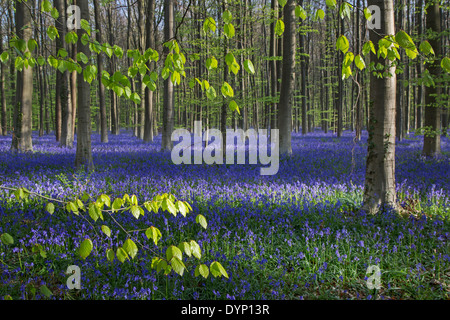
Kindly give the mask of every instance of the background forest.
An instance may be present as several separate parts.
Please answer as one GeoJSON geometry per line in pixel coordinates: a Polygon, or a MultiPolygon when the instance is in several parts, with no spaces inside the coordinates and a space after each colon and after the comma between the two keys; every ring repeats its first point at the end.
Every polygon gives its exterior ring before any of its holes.
{"type": "Polygon", "coordinates": [[[263,0],[147,0],[48,0],[0,1],[0,298],[18,299],[448,299],[450,286],[450,194],[449,87],[450,73],[449,1],[407,0],[263,0]],[[275,176],[260,176],[257,165],[173,165],[169,152],[177,142],[170,139],[175,128],[193,130],[195,121],[202,121],[202,129],[280,130],[280,169],[275,176]],[[366,286],[368,267],[374,264],[382,270],[381,287],[366,286]],[[66,284],[68,265],[80,266],[81,290],[66,284]]]}

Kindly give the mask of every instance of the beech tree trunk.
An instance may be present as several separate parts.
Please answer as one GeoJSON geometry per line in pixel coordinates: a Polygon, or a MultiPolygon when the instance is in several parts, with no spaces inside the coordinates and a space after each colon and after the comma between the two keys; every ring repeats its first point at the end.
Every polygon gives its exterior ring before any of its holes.
{"type": "MultiPolygon", "coordinates": [[[[32,107],[33,85],[33,70],[30,66],[27,68],[23,67],[22,71],[17,71],[16,94],[16,102],[14,116],[14,130],[11,148],[13,151],[24,152],[33,152],[32,135],[32,107]]],[[[26,3],[20,2],[16,2],[16,30],[18,37],[27,43],[32,37],[33,32],[32,25],[32,16],[29,7],[34,8],[34,0],[30,0],[26,3]]],[[[28,47],[25,51],[28,52],[28,47]]]]}
{"type": "Polygon", "coordinates": [[[292,154],[291,140],[292,124],[292,97],[294,89],[295,79],[295,70],[296,34],[295,6],[296,2],[293,0],[288,0],[284,8],[284,12],[285,30],[283,38],[283,50],[282,79],[280,93],[279,113],[278,120],[278,127],[280,131],[280,154],[292,154]]]}
{"type": "MultiPolygon", "coordinates": [[[[426,131],[424,138],[423,153],[424,156],[431,157],[437,156],[441,154],[441,113],[442,109],[439,103],[440,87],[440,81],[439,79],[441,71],[440,63],[440,59],[435,59],[432,63],[428,64],[428,70],[435,82],[435,85],[425,87],[425,128],[430,129],[430,133],[426,131]]],[[[441,37],[440,14],[439,1],[427,0],[427,6],[428,4],[426,23],[427,31],[431,31],[438,34],[430,37],[429,41],[437,57],[441,57],[441,37]]]]}
{"type": "MultiPolygon", "coordinates": [[[[378,78],[371,72],[370,101],[370,105],[369,109],[370,115],[369,126],[368,151],[363,203],[363,210],[371,214],[377,213],[380,206],[396,208],[395,171],[395,143],[396,125],[395,121],[396,103],[396,78],[395,67],[388,59],[384,59],[371,53],[371,59],[375,64],[379,63],[385,66],[385,70],[392,76],[378,78]]],[[[370,30],[370,39],[374,44],[378,44],[381,35],[395,35],[394,10],[394,5],[393,0],[369,0],[368,5],[375,5],[380,7],[381,11],[381,30],[370,30]]]]}
{"type": "MultiPolygon", "coordinates": [[[[164,82],[163,110],[163,118],[162,141],[162,150],[171,150],[173,146],[173,142],[171,140],[171,136],[173,129],[173,116],[174,94],[174,87],[170,76],[164,82]]],[[[174,0],[164,0],[164,37],[165,41],[172,39],[174,35],[173,25],[174,25],[174,0]]],[[[169,48],[164,47],[164,57],[169,53],[169,48]]]]}
{"type": "MultiPolygon", "coordinates": [[[[76,168],[83,168],[88,171],[92,171],[94,167],[92,156],[91,139],[91,108],[90,87],[89,83],[85,81],[83,75],[77,78],[78,90],[78,99],[79,103],[77,137],[77,146],[75,164],[76,168]]],[[[89,5],[88,0],[78,0],[77,3],[81,11],[81,19],[89,20],[89,5]]],[[[85,32],[83,29],[78,29],[78,51],[84,53],[89,59],[90,55],[90,52],[88,44],[84,45],[80,40],[85,32]]],[[[83,70],[87,67],[81,60],[80,64],[83,70]]]]}
{"type": "MultiPolygon", "coordinates": [[[[145,115],[144,138],[144,142],[149,142],[153,141],[153,92],[147,86],[145,93],[145,115]]],[[[155,49],[154,36],[154,30],[155,8],[155,0],[149,0],[147,3],[146,29],[147,30],[146,39],[146,47],[149,48],[155,49]]],[[[149,63],[148,66],[151,71],[154,67],[154,63],[149,63]]]]}
{"type": "MultiPolygon", "coordinates": [[[[4,136],[8,135],[7,134],[7,108],[6,104],[5,85],[5,78],[6,68],[5,64],[1,63],[0,64],[0,70],[1,76],[0,81],[0,85],[1,107],[1,114],[0,133],[4,136]]],[[[3,52],[3,39],[0,39],[0,52],[3,52]]],[[[2,27],[0,24],[0,35],[2,32],[2,27]]]]}
{"type": "MultiPolygon", "coordinates": [[[[106,108],[105,97],[105,88],[101,80],[102,75],[104,66],[103,52],[101,52],[97,55],[98,69],[98,85],[99,89],[98,94],[99,100],[100,122],[101,142],[106,143],[108,142],[107,112],[106,108]]],[[[97,31],[96,34],[96,40],[101,44],[103,40],[103,35],[101,21],[100,9],[99,0],[94,0],[95,23],[97,31]]]]}
{"type": "MultiPolygon", "coordinates": [[[[70,77],[68,70],[63,73],[57,71],[57,81],[56,86],[59,87],[59,100],[60,106],[59,106],[61,115],[57,114],[57,118],[61,125],[60,132],[60,146],[65,147],[72,148],[74,140],[73,134],[72,107],[72,101],[70,97],[69,85],[70,77]]],[[[57,51],[60,49],[68,50],[64,40],[66,32],[66,11],[65,0],[55,0],[54,3],[59,13],[59,16],[57,24],[57,28],[60,36],[57,40],[57,51]]]]}

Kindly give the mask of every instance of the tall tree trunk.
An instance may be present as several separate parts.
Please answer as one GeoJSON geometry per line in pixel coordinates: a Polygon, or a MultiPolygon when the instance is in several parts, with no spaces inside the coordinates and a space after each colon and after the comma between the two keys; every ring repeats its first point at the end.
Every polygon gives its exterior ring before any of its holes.
{"type": "MultiPolygon", "coordinates": [[[[110,122],[111,130],[112,134],[117,135],[120,133],[119,120],[119,108],[118,103],[117,96],[114,90],[110,90],[110,105],[111,117],[110,122]]],[[[113,27],[114,23],[112,19],[113,19],[113,15],[112,2],[108,3],[108,8],[107,12],[108,16],[109,36],[109,41],[110,45],[114,45],[115,40],[113,27]]],[[[113,75],[116,70],[116,57],[114,54],[109,61],[110,63],[110,74],[113,75]]]]}
{"type": "MultiPolygon", "coordinates": [[[[404,111],[403,113],[404,107],[404,87],[403,83],[405,80],[405,74],[403,73],[398,75],[397,76],[397,80],[396,115],[396,136],[399,142],[403,140],[403,131],[404,111]]],[[[402,30],[406,30],[406,22],[404,13],[405,7],[404,0],[399,0],[397,4],[397,29],[402,30]]],[[[405,54],[401,51],[401,61],[404,61],[405,54]]],[[[403,69],[406,67],[406,63],[399,62],[403,69]]]]}
{"type": "Polygon", "coordinates": [[[441,44],[440,5],[438,0],[427,0],[427,6],[428,4],[426,21],[427,31],[433,32],[433,36],[428,39],[437,57],[428,65],[428,70],[430,74],[435,81],[435,85],[426,86],[425,91],[425,127],[431,129],[431,132],[425,132],[423,150],[423,155],[431,157],[440,155],[441,151],[441,107],[439,103],[440,87],[441,80],[439,79],[441,72],[440,59],[436,58],[441,56],[441,44]]]}
{"type": "MultiPolygon", "coordinates": [[[[416,129],[422,128],[422,117],[423,95],[423,84],[420,83],[418,87],[418,92],[416,112],[417,113],[416,120],[416,129]]],[[[418,5],[416,17],[416,23],[418,23],[418,35],[419,39],[423,38],[423,19],[424,21],[423,12],[424,12],[423,7],[423,0],[418,0],[418,5]]],[[[423,69],[422,62],[419,55],[418,60],[416,67],[418,77],[422,77],[423,69]]]]}
{"type": "MultiPolygon", "coordinates": [[[[370,99],[370,116],[368,146],[368,153],[366,165],[366,172],[363,203],[363,209],[368,213],[373,214],[377,213],[379,205],[396,208],[395,169],[395,122],[396,100],[396,78],[395,67],[388,59],[378,58],[372,52],[371,57],[372,61],[384,65],[386,70],[391,76],[378,78],[371,72],[370,99]]],[[[395,35],[394,10],[393,0],[369,0],[368,5],[377,5],[381,10],[381,29],[376,32],[370,30],[370,39],[374,44],[378,44],[381,38],[380,35],[395,35]]]]}
{"type": "MultiPolygon", "coordinates": [[[[146,87],[145,98],[145,118],[144,137],[144,141],[149,142],[153,141],[153,91],[146,87]]],[[[154,36],[154,30],[155,8],[155,0],[149,0],[147,3],[146,29],[147,30],[146,39],[146,44],[147,48],[155,49],[154,36]]],[[[151,71],[154,67],[154,63],[149,63],[148,67],[151,71]]]]}
{"type": "Polygon", "coordinates": [[[285,30],[283,38],[283,59],[282,82],[280,93],[278,127],[280,131],[280,154],[292,154],[291,140],[292,106],[292,97],[295,81],[295,65],[296,39],[295,2],[294,0],[288,0],[284,8],[284,12],[285,30]]]}
{"type": "MultiPolygon", "coordinates": [[[[171,139],[171,135],[173,130],[173,115],[174,93],[174,87],[170,76],[164,82],[163,112],[163,119],[162,142],[162,150],[171,150],[173,146],[173,143],[171,139]]],[[[172,39],[174,35],[174,0],[164,0],[164,37],[165,41],[172,39]]],[[[169,54],[169,48],[164,47],[164,56],[168,56],[166,55],[169,54]]]]}
{"type": "MultiPolygon", "coordinates": [[[[71,94],[70,94],[72,102],[72,124],[73,136],[75,135],[76,129],[77,110],[78,104],[77,82],[78,75],[77,71],[73,71],[70,76],[70,88],[71,94]]],[[[71,56],[74,61],[77,61],[77,57],[78,51],[77,43],[73,43],[71,47],[71,56]]],[[[72,1],[73,5],[76,5],[78,0],[74,0],[72,1]]]]}
{"type": "MultiPolygon", "coordinates": [[[[33,70],[29,65],[28,69],[24,67],[22,71],[17,71],[16,105],[14,120],[14,130],[11,149],[14,151],[25,152],[33,152],[32,135],[32,107],[33,85],[33,70]]],[[[29,8],[34,8],[34,0],[30,0],[26,3],[22,2],[16,2],[16,28],[18,36],[27,43],[32,37],[33,30],[32,27],[32,15],[29,8]]],[[[25,51],[28,52],[28,47],[25,51]]]]}
{"type": "MultiPolygon", "coordinates": [[[[77,78],[78,90],[78,99],[79,103],[77,137],[77,146],[75,164],[76,168],[83,168],[88,171],[92,171],[94,167],[92,156],[91,137],[91,106],[90,87],[89,83],[85,81],[83,75],[77,78]]],[[[90,52],[88,44],[84,45],[80,40],[86,32],[81,28],[78,32],[78,51],[84,53],[89,59],[90,55],[90,52]]],[[[80,8],[81,14],[81,19],[89,20],[89,4],[88,0],[78,0],[77,3],[80,8]]],[[[85,70],[86,66],[81,60],[80,65],[85,70]]]]}
{"type": "Polygon", "coordinates": [[[276,118],[276,112],[277,106],[276,102],[277,92],[277,84],[278,80],[277,75],[277,64],[275,58],[277,55],[277,40],[275,32],[275,25],[278,18],[278,0],[271,0],[271,12],[273,21],[270,25],[270,46],[269,51],[270,57],[274,60],[271,60],[269,64],[271,84],[271,95],[272,99],[271,110],[269,114],[271,128],[275,128],[276,126],[275,122],[276,118]]]}
{"type": "MultiPolygon", "coordinates": [[[[1,107],[1,114],[0,133],[4,136],[8,135],[7,134],[7,109],[6,102],[5,87],[6,77],[5,79],[6,68],[5,64],[1,63],[0,64],[0,70],[1,76],[0,81],[0,85],[1,107]]],[[[3,52],[3,34],[0,40],[0,52],[3,52]]],[[[2,34],[2,27],[0,23],[0,34],[2,34]]]]}
{"type": "MultiPolygon", "coordinates": [[[[72,120],[72,102],[70,98],[69,83],[70,79],[68,70],[61,73],[57,70],[57,81],[56,86],[59,86],[59,92],[60,96],[59,99],[61,115],[60,124],[61,122],[60,143],[60,147],[65,147],[72,148],[74,139],[73,135],[72,120]]],[[[68,50],[64,40],[66,32],[66,11],[65,0],[55,0],[55,6],[59,12],[59,16],[57,24],[57,28],[60,36],[57,40],[57,51],[60,49],[68,50]]]]}
{"type": "MultiPolygon", "coordinates": [[[[301,98],[302,104],[301,102],[302,108],[301,110],[302,114],[302,133],[303,135],[307,134],[308,125],[307,122],[307,98],[306,94],[307,82],[307,63],[306,50],[305,31],[300,28],[299,41],[299,46],[302,54],[300,62],[301,76],[301,98]]],[[[303,6],[304,0],[300,0],[300,5],[303,6]]]]}
{"type": "MultiPolygon", "coordinates": [[[[101,52],[97,55],[98,69],[98,93],[99,101],[100,123],[101,142],[106,143],[108,142],[107,112],[106,108],[105,97],[105,88],[101,80],[103,72],[104,64],[103,52],[101,52]]],[[[100,11],[100,7],[99,0],[94,0],[95,23],[97,31],[96,34],[96,40],[101,44],[103,40],[103,36],[100,11]]]]}

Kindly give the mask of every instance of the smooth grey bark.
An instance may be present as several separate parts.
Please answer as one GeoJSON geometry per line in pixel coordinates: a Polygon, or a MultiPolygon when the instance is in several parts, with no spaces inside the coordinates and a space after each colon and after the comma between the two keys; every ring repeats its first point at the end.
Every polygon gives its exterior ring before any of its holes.
{"type": "MultiPolygon", "coordinates": [[[[98,69],[98,92],[99,102],[100,120],[100,124],[101,142],[106,143],[108,142],[107,112],[106,108],[105,95],[105,88],[101,80],[104,68],[104,63],[103,52],[101,52],[97,55],[98,69]]],[[[94,0],[94,7],[95,23],[97,31],[96,34],[96,40],[101,44],[103,40],[103,29],[101,24],[101,20],[100,7],[99,0],[94,0]]]]}
{"type": "Polygon", "coordinates": [[[292,97],[294,89],[295,79],[295,64],[296,42],[295,0],[288,0],[284,8],[284,13],[285,29],[283,37],[283,48],[282,79],[280,91],[280,100],[279,107],[278,126],[280,134],[280,154],[292,154],[291,140],[292,124],[292,97]]]}
{"type": "MultiPolygon", "coordinates": [[[[145,93],[145,113],[144,136],[144,141],[149,142],[153,141],[153,92],[147,86],[145,93]]],[[[147,30],[146,39],[146,44],[147,48],[155,49],[154,32],[155,6],[155,0],[149,0],[147,3],[146,29],[147,30]]],[[[148,66],[151,71],[154,67],[154,63],[149,63],[148,66]]]]}
{"type": "MultiPolygon", "coordinates": [[[[370,58],[375,64],[379,63],[385,66],[385,70],[392,76],[378,78],[371,72],[370,99],[370,105],[369,109],[370,115],[369,126],[368,151],[363,201],[363,208],[367,213],[374,214],[378,212],[380,206],[396,208],[395,169],[395,143],[396,125],[395,121],[396,103],[396,79],[395,66],[387,59],[379,58],[372,53],[370,58]]],[[[381,11],[381,30],[370,31],[370,39],[375,45],[380,41],[380,35],[395,35],[394,10],[394,5],[393,0],[369,0],[368,5],[375,5],[380,7],[381,11]]]]}
{"type": "MultiPolygon", "coordinates": [[[[30,66],[27,68],[23,67],[22,71],[17,71],[16,94],[16,104],[14,114],[14,129],[11,150],[21,152],[33,152],[32,135],[32,107],[33,85],[33,70],[30,66]]],[[[32,25],[32,16],[29,8],[34,8],[34,0],[30,0],[26,3],[22,2],[16,2],[16,28],[18,37],[27,43],[32,37],[33,32],[32,25]]]]}
{"type": "MultiPolygon", "coordinates": [[[[426,132],[424,138],[424,143],[422,152],[424,156],[431,157],[437,156],[441,154],[441,116],[442,110],[439,103],[440,87],[440,82],[439,78],[441,73],[440,60],[436,58],[433,62],[429,63],[427,68],[430,74],[435,81],[435,85],[425,86],[425,128],[431,129],[430,132],[426,132]]],[[[439,34],[441,33],[439,1],[430,0],[426,1],[428,6],[427,11],[426,26],[427,30],[437,34],[430,37],[429,42],[434,50],[435,54],[439,57],[441,54],[441,37],[439,34]]]]}
{"type": "MultiPolygon", "coordinates": [[[[60,141],[60,146],[71,148],[73,147],[74,138],[73,134],[72,107],[71,93],[69,89],[70,76],[68,71],[61,72],[57,71],[57,82],[56,84],[59,88],[59,92],[60,96],[58,97],[60,105],[60,113],[62,114],[56,116],[61,117],[59,120],[61,124],[60,141]]],[[[64,39],[66,32],[66,9],[65,0],[55,0],[54,3],[59,13],[59,16],[57,24],[57,28],[60,36],[57,40],[57,50],[62,49],[67,50],[67,46],[64,39]]]]}
{"type": "MultiPolygon", "coordinates": [[[[1,107],[1,114],[0,133],[4,136],[8,135],[7,134],[7,108],[6,104],[5,85],[6,80],[5,79],[6,67],[4,63],[0,63],[0,71],[1,75],[0,80],[0,85],[1,107]]],[[[3,39],[0,39],[0,52],[3,52],[3,39]]],[[[0,24],[0,35],[2,32],[2,27],[0,24]]]]}
{"type": "MultiPolygon", "coordinates": [[[[87,171],[92,171],[94,167],[92,156],[91,137],[92,128],[91,127],[91,106],[90,87],[89,83],[85,81],[83,75],[77,78],[78,90],[78,103],[79,101],[77,136],[77,147],[76,152],[75,167],[79,169],[83,168],[87,171]]],[[[90,50],[88,44],[84,45],[80,40],[85,32],[83,29],[78,29],[78,51],[84,53],[89,59],[90,55],[90,50]]],[[[81,14],[81,19],[89,20],[89,5],[88,0],[78,0],[77,4],[80,8],[81,14]]],[[[84,70],[87,66],[81,60],[80,65],[84,70]]]]}
{"type": "MultiPolygon", "coordinates": [[[[164,82],[163,109],[163,120],[162,137],[162,141],[161,150],[171,150],[173,147],[173,143],[171,139],[171,135],[174,127],[173,111],[174,99],[174,87],[170,76],[164,82]]],[[[168,41],[173,38],[174,34],[174,0],[164,0],[164,40],[168,41]]],[[[164,47],[164,56],[167,56],[169,53],[169,48],[164,47]]]]}
{"type": "Polygon", "coordinates": [[[269,54],[272,59],[269,64],[270,76],[270,82],[272,102],[271,105],[268,122],[272,129],[276,127],[275,122],[275,117],[276,113],[277,105],[275,101],[277,94],[277,84],[278,80],[277,75],[277,64],[275,58],[277,55],[277,39],[275,33],[275,27],[276,21],[278,17],[278,4],[277,0],[271,0],[271,17],[273,21],[270,25],[270,35],[269,54]]]}

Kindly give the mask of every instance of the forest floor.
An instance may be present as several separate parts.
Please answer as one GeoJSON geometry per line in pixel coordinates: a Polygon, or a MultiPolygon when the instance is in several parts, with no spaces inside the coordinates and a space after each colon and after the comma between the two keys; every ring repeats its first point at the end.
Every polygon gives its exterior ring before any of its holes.
{"type": "Polygon", "coordinates": [[[398,199],[406,214],[403,218],[394,212],[384,211],[371,217],[358,210],[362,200],[367,133],[360,142],[354,142],[352,133],[346,132],[340,140],[329,133],[318,132],[305,136],[293,134],[293,156],[281,159],[278,174],[271,176],[260,176],[259,165],[173,165],[169,153],[159,152],[160,136],[152,143],[144,143],[126,132],[118,136],[109,135],[109,144],[101,144],[99,135],[93,134],[94,173],[74,171],[75,149],[60,149],[52,136],[34,137],[34,152],[30,154],[13,154],[9,152],[11,137],[0,137],[0,182],[1,186],[26,188],[33,192],[62,200],[73,199],[85,192],[95,199],[103,193],[112,198],[135,195],[140,203],[151,199],[158,194],[169,193],[190,204],[194,211],[185,217],[164,212],[147,212],[138,219],[128,212],[115,213],[112,217],[128,230],[141,230],[155,225],[163,236],[156,247],[141,231],[130,232],[152,250],[140,249],[134,258],[122,264],[117,257],[110,263],[105,255],[108,249],[116,250],[128,236],[107,216],[94,222],[87,213],[75,215],[58,206],[52,215],[44,209],[48,201],[35,197],[20,201],[5,191],[0,191],[0,234],[8,233],[15,240],[12,245],[0,244],[0,298],[29,299],[349,299],[450,299],[450,139],[442,138],[443,156],[437,159],[426,159],[421,156],[423,137],[411,135],[396,146],[396,175],[398,199]],[[220,261],[229,277],[195,277],[194,270],[199,263],[196,257],[184,257],[187,270],[182,277],[172,272],[168,277],[151,268],[153,257],[167,246],[194,239],[202,249],[201,263],[208,266],[214,261],[220,261]],[[68,290],[66,272],[70,265],[79,266],[81,271],[81,290],[68,290]],[[377,265],[381,269],[380,289],[369,289],[367,282],[372,283],[368,266],[377,265]],[[77,249],[85,238],[92,239],[93,251],[85,260],[81,258],[77,249]],[[203,228],[194,220],[199,213],[207,219],[207,229],[203,228]],[[110,237],[101,232],[101,225],[108,225],[112,231],[110,237]]]}

